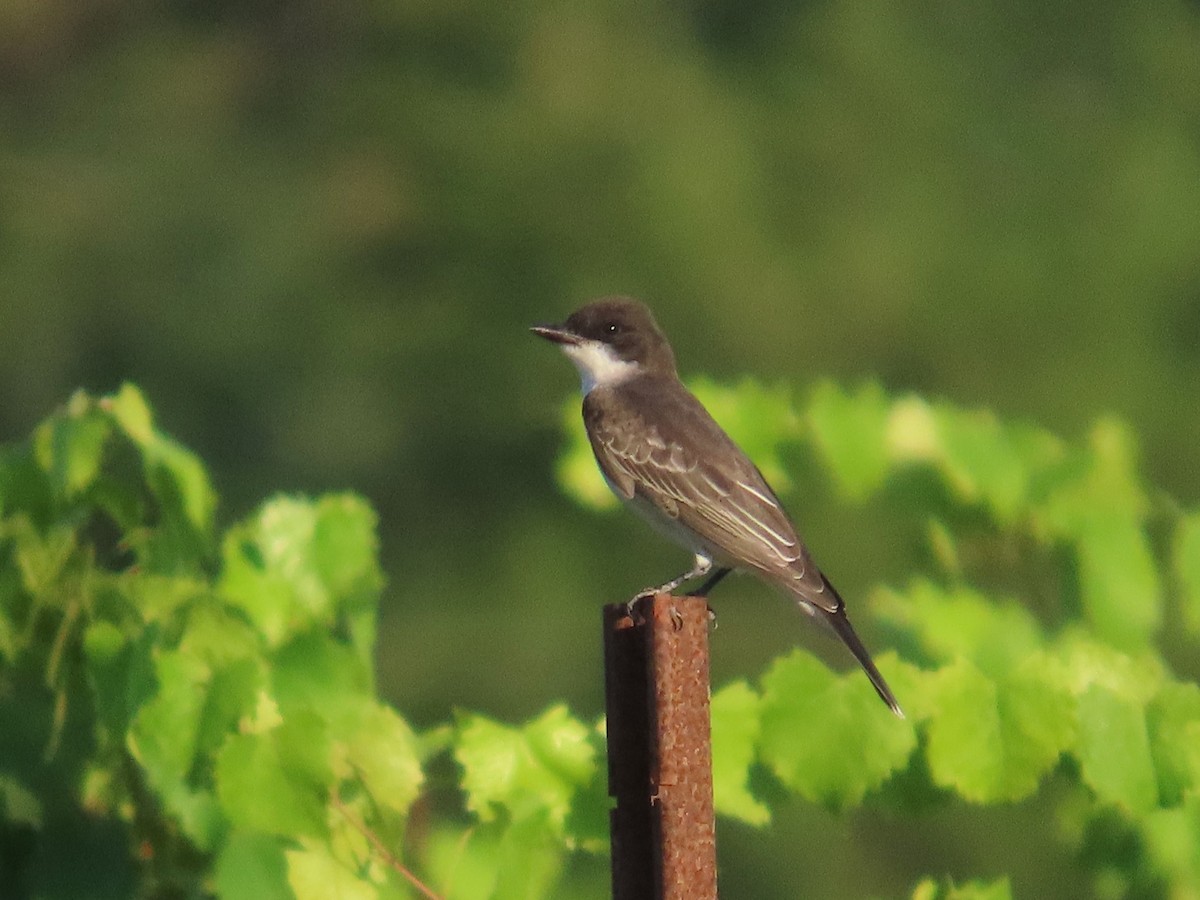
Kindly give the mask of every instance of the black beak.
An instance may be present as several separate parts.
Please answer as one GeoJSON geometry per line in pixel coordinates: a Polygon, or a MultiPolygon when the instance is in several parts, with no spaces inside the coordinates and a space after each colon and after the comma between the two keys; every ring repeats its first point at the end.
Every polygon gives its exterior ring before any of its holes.
{"type": "Polygon", "coordinates": [[[562,326],[549,324],[539,324],[530,327],[531,332],[543,338],[558,344],[573,345],[580,343],[580,337],[562,326]]]}

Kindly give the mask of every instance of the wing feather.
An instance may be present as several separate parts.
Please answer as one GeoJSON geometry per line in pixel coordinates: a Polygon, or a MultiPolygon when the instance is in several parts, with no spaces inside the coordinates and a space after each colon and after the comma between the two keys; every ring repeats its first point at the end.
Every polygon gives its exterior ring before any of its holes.
{"type": "Polygon", "coordinates": [[[592,447],[601,470],[614,490],[626,499],[642,498],[698,536],[715,557],[753,570],[795,592],[803,600],[832,613],[841,606],[836,596],[824,590],[824,579],[811,560],[779,500],[756,467],[715,422],[699,402],[675,379],[642,376],[611,388],[594,388],[584,401],[584,415],[592,447]],[[673,415],[648,421],[641,410],[670,410],[673,415]]]}

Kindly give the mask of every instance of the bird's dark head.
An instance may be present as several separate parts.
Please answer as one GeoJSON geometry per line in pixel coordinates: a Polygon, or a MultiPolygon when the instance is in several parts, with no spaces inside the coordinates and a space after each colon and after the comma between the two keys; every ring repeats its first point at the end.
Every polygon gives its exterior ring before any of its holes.
{"type": "Polygon", "coordinates": [[[675,375],[675,360],[668,341],[645,305],[631,298],[611,297],[591,302],[572,313],[562,325],[535,325],[531,330],[536,334],[559,344],[580,370],[585,394],[594,386],[613,384],[635,374],[675,375]]]}

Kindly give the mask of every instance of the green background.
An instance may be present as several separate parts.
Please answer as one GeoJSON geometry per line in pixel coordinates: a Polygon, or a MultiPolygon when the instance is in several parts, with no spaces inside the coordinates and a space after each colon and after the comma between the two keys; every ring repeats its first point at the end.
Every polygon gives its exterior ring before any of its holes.
{"type": "MultiPolygon", "coordinates": [[[[127,378],[144,388],[164,428],[207,460],[229,522],[275,491],[358,490],[379,510],[387,588],[379,644],[380,691],[417,725],[444,721],[454,706],[522,720],[560,699],[584,717],[601,712],[600,606],[675,573],[687,560],[629,518],[584,512],[554,486],[563,402],[577,387],[572,369],[525,330],[602,293],[633,293],[649,301],[674,343],[683,373],[807,384],[824,375],[851,384],[864,378],[1037,422],[1076,439],[1100,413],[1115,412],[1139,434],[1147,479],[1191,506],[1200,494],[1200,98],[1200,15],[1195,4],[814,3],[138,3],[46,1],[0,5],[0,440],[18,440],[77,386],[105,392],[127,378]]],[[[723,882],[731,896],[825,892],[897,894],[925,871],[1014,872],[1014,885],[1071,884],[1070,861],[1047,856],[1038,801],[970,816],[943,810],[914,834],[867,811],[840,818],[795,803],[765,832],[729,825],[721,834],[723,882]]],[[[788,499],[817,558],[846,597],[867,640],[881,645],[862,599],[870,585],[907,576],[921,524],[894,521],[868,505],[846,508],[795,459],[801,493],[788,499]]],[[[715,595],[714,682],[756,676],[797,640],[845,663],[763,587],[741,578],[715,595]]]]}

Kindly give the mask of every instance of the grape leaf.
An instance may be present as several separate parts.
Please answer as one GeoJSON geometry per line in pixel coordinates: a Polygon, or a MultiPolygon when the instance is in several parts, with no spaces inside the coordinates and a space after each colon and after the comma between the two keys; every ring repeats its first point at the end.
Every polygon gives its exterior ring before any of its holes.
{"type": "Polygon", "coordinates": [[[763,678],[760,753],[763,760],[783,783],[806,798],[833,807],[851,806],[905,765],[917,741],[911,724],[896,718],[884,708],[866,678],[858,670],[839,677],[809,655],[797,651],[775,663],[763,678]]]}
{"type": "Polygon", "coordinates": [[[891,408],[890,402],[877,382],[866,383],[855,392],[844,391],[832,381],[823,381],[813,391],[808,403],[808,422],[823,459],[847,496],[853,500],[861,500],[880,487],[888,474],[888,461],[886,435],[891,408]]]}
{"type": "Polygon", "coordinates": [[[723,687],[711,699],[711,716],[714,804],[718,814],[727,815],[753,825],[762,825],[770,820],[770,810],[752,795],[748,787],[749,769],[755,757],[755,748],[759,734],[759,712],[760,698],[749,685],[742,681],[735,681],[723,687]]]}
{"type": "Polygon", "coordinates": [[[514,820],[545,814],[558,835],[564,834],[563,826],[576,793],[588,783],[595,773],[595,749],[589,739],[588,729],[561,706],[555,706],[522,728],[512,728],[478,715],[460,714],[455,758],[463,768],[462,786],[467,798],[467,806],[485,822],[492,820],[501,808],[514,820]]]}

